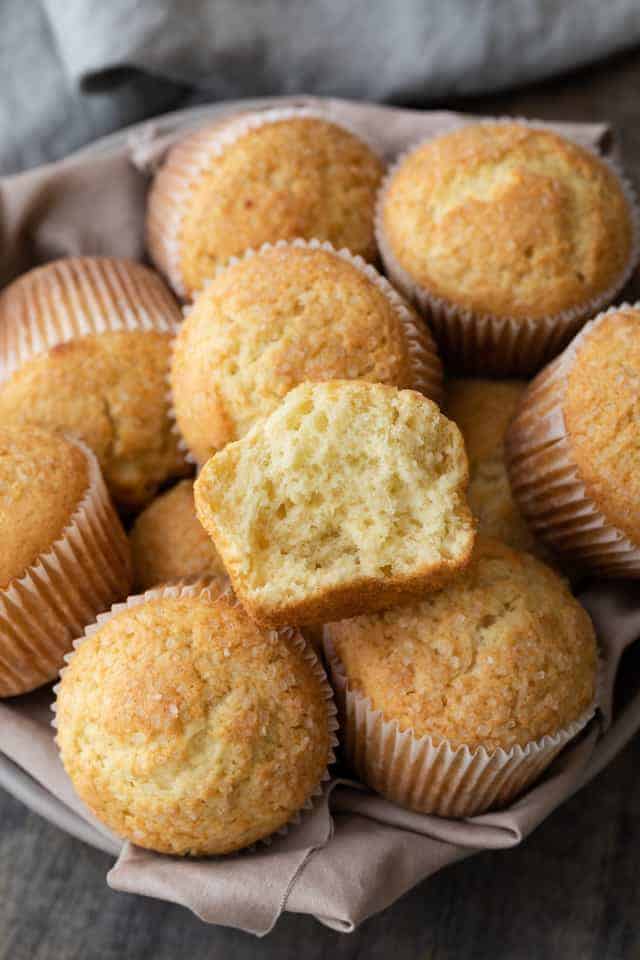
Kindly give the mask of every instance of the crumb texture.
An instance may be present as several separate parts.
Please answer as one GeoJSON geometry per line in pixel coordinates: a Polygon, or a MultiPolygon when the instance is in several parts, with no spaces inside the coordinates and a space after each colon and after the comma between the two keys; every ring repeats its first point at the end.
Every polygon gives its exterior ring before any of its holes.
{"type": "Polygon", "coordinates": [[[150,500],[159,486],[168,479],[188,472],[168,415],[167,378],[171,336],[167,334],[148,330],[112,332],[87,336],[60,344],[26,362],[0,388],[0,425],[37,425],[66,432],[84,441],[97,456],[110,492],[117,503],[128,508],[140,507],[150,500]]]}
{"type": "Polygon", "coordinates": [[[611,523],[625,533],[636,545],[640,545],[640,309],[627,308],[604,315],[587,333],[578,350],[568,377],[563,410],[571,447],[571,454],[589,495],[611,523]]]}
{"type": "Polygon", "coordinates": [[[12,580],[23,575],[27,568],[60,537],[87,490],[89,482],[87,459],[79,448],[63,438],[44,430],[33,428],[21,429],[0,427],[0,589],[6,588],[12,580]]]}
{"type": "Polygon", "coordinates": [[[527,384],[522,381],[502,381],[475,379],[458,379],[449,381],[447,388],[446,413],[458,426],[462,432],[469,461],[470,480],[468,492],[469,505],[478,522],[478,532],[496,538],[517,549],[526,550],[542,555],[545,551],[530,531],[513,498],[505,462],[504,440],[507,429],[527,384]]]}
{"type": "Polygon", "coordinates": [[[196,483],[196,506],[201,521],[213,538],[236,590],[253,615],[267,622],[317,623],[346,609],[354,612],[398,601],[406,590],[412,594],[447,577],[467,561],[475,533],[466,500],[467,464],[460,432],[433,403],[417,393],[359,381],[334,381],[320,384],[303,384],[291,392],[269,418],[258,423],[242,440],[229,445],[205,464],[196,483]]]}
{"type": "Polygon", "coordinates": [[[158,598],[116,614],[79,647],[63,677],[57,698],[58,738],[63,763],[80,796],[99,819],[120,835],[144,847],[167,853],[199,855],[232,852],[267,836],[290,820],[315,790],[330,758],[327,691],[290,631],[262,631],[252,624],[232,596],[211,591],[194,597],[158,598]]]}
{"type": "Polygon", "coordinates": [[[424,144],[408,156],[393,175],[382,210],[382,227],[395,258],[417,285],[436,296],[477,313],[535,319],[577,307],[584,307],[619,281],[630,259],[633,230],[628,204],[615,174],[593,154],[552,132],[513,123],[470,125],[424,144]]]}
{"type": "MultiPolygon", "coordinates": [[[[375,198],[383,173],[383,165],[366,144],[348,131],[321,118],[297,117],[268,123],[247,132],[216,155],[212,151],[209,161],[193,178],[186,202],[178,241],[180,265],[185,287],[192,295],[214,274],[215,268],[249,248],[257,248],[264,243],[297,238],[327,240],[337,247],[345,247],[371,261],[376,255],[373,221],[375,198]]],[[[155,207],[180,200],[171,196],[176,174],[181,177],[190,156],[189,141],[177,146],[158,175],[151,195],[149,215],[153,219],[155,207]]],[[[202,151],[202,135],[197,139],[197,152],[202,151]]]]}
{"type": "Polygon", "coordinates": [[[178,579],[202,575],[225,576],[224,567],[210,538],[198,520],[195,511],[192,480],[183,480],[167,492],[156,498],[137,518],[130,536],[134,573],[134,585],[137,590],[145,590],[158,584],[178,579]]]}
{"type": "Polygon", "coordinates": [[[230,441],[241,438],[259,418],[270,414],[290,389],[304,381],[323,381],[331,379],[361,379],[412,388],[425,377],[425,366],[438,364],[436,351],[422,322],[409,307],[400,312],[378,286],[356,266],[327,250],[286,246],[267,249],[222,271],[198,297],[177,338],[172,363],[172,390],[177,422],[190,449],[200,464],[230,441]],[[423,344],[420,356],[416,356],[415,343],[423,344]]]}
{"type": "Polygon", "coordinates": [[[519,553],[489,538],[478,538],[471,563],[453,583],[410,606],[331,624],[326,629],[352,688],[371,700],[374,709],[419,737],[427,735],[460,746],[510,749],[561,731],[587,711],[595,696],[597,661],[595,634],[588,614],[570,593],[562,578],[527,553],[519,553]]]}

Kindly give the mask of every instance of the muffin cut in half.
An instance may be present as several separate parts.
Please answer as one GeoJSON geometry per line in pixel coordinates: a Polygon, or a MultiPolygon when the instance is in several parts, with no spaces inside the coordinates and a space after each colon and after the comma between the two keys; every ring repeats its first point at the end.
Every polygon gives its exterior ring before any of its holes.
{"type": "Polygon", "coordinates": [[[239,598],[256,621],[269,625],[312,624],[401,603],[440,585],[467,563],[474,541],[473,521],[465,497],[468,469],[461,433],[440,412],[436,405],[418,393],[363,381],[333,381],[296,387],[270,416],[254,426],[244,439],[231,444],[208,461],[195,484],[196,509],[201,522],[212,536],[239,598]]]}
{"type": "Polygon", "coordinates": [[[271,413],[291,389],[305,381],[323,382],[333,379],[362,379],[417,390],[437,401],[441,400],[442,370],[435,346],[425,324],[374,268],[344,251],[336,251],[329,245],[297,240],[290,244],[267,245],[256,253],[250,252],[217,275],[196,300],[175,341],[170,375],[175,422],[192,456],[201,464],[227,443],[242,438],[256,421],[271,413]]]}

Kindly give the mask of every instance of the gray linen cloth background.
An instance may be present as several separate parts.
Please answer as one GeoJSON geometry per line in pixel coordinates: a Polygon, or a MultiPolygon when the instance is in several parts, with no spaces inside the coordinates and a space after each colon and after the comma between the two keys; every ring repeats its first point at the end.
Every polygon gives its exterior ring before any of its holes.
{"type": "MultiPolygon", "coordinates": [[[[168,110],[214,100],[267,93],[311,92],[417,104],[449,95],[487,92],[549,75],[640,43],[640,6],[636,0],[583,0],[561,3],[546,0],[395,0],[319,0],[315,2],[223,0],[218,2],[153,0],[0,0],[3,27],[0,37],[0,170],[11,172],[59,158],[77,146],[123,125],[168,110]]],[[[48,719],[49,691],[0,706],[0,780],[60,826],[120,858],[108,878],[113,887],[184,903],[206,920],[266,934],[284,909],[313,914],[330,927],[347,931],[440,867],[483,849],[514,846],[557,805],[600,770],[640,725],[640,693],[618,708],[608,730],[615,672],[622,650],[640,635],[640,611],[636,586],[594,587],[582,598],[593,613],[607,660],[603,716],[555,764],[550,776],[508,810],[458,823],[407,813],[345,781],[334,783],[314,812],[271,847],[224,860],[176,861],[121,844],[90,817],[76,798],[52,748],[48,719]]],[[[79,251],[140,255],[140,220],[145,183],[121,145],[38,174],[11,178],[0,184],[1,281],[45,257],[79,251]]],[[[405,114],[394,131],[371,112],[369,120],[401,144],[415,121],[405,114]]],[[[603,130],[585,128],[582,135],[595,146],[603,130]]],[[[153,128],[161,135],[174,129],[171,120],[153,128]]],[[[143,142],[135,154],[143,164],[148,146],[143,142]]]]}
{"type": "Polygon", "coordinates": [[[0,171],[11,172],[55,159],[104,133],[158,113],[204,101],[264,95],[310,93],[413,104],[453,95],[487,92],[549,76],[640,43],[640,2],[633,0],[227,0],[0,0],[0,171]]]}

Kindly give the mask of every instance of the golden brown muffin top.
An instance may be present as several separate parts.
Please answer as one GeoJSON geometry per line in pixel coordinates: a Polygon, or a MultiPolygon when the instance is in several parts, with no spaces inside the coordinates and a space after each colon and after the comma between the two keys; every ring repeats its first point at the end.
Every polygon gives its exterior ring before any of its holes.
{"type": "Polygon", "coordinates": [[[512,497],[504,456],[504,435],[526,386],[526,382],[513,380],[454,379],[447,382],[446,414],[457,423],[463,435],[469,460],[470,478],[468,494],[469,503],[478,523],[479,532],[499,539],[516,549],[529,550],[541,556],[544,551],[534,538],[512,497]]]}
{"type": "Polygon", "coordinates": [[[596,677],[596,641],[590,617],[570,593],[563,580],[527,553],[518,553],[496,541],[478,537],[473,559],[457,580],[418,603],[329,625],[328,634],[345,671],[351,688],[361,693],[390,721],[397,721],[401,730],[411,729],[417,737],[428,735],[461,746],[508,749],[559,732],[582,715],[594,698],[596,677]]]}
{"type": "Polygon", "coordinates": [[[196,516],[192,480],[185,479],[158,497],[137,517],[130,535],[133,561],[135,587],[139,590],[145,590],[160,583],[200,575],[225,576],[225,569],[212,542],[196,516]]]}
{"type": "Polygon", "coordinates": [[[266,836],[291,819],[318,785],[330,756],[327,691],[310,662],[304,657],[292,631],[263,631],[256,627],[229,593],[218,596],[217,586],[210,594],[152,599],[116,614],[79,646],[62,678],[57,705],[58,740],[64,765],[79,794],[95,815],[117,833],[145,847],[167,853],[198,854],[231,852],[266,836]]]}
{"type": "MultiPolygon", "coordinates": [[[[376,255],[373,223],[375,198],[383,173],[382,163],[366,144],[347,130],[320,117],[289,117],[250,129],[216,155],[212,152],[209,162],[195,180],[183,219],[179,238],[181,267],[185,286],[189,294],[197,291],[219,266],[248,248],[258,248],[265,242],[297,238],[327,240],[337,247],[344,247],[372,261],[376,255]]],[[[175,160],[178,164],[184,147],[178,144],[175,160]]],[[[167,167],[170,171],[172,159],[170,154],[167,167]]]]}
{"type": "Polygon", "coordinates": [[[526,387],[526,382],[515,380],[495,380],[460,378],[447,381],[446,414],[457,423],[463,435],[467,452],[470,462],[498,457],[503,458],[504,450],[504,437],[510,421],[514,414],[520,398],[526,387]]]}
{"type": "Polygon", "coordinates": [[[196,300],[176,340],[171,376],[177,421],[187,444],[200,464],[227,443],[243,436],[258,419],[271,413],[288,391],[301,382],[343,378],[382,382],[403,387],[414,387],[428,372],[426,364],[438,365],[437,356],[420,319],[398,298],[397,304],[365,273],[335,253],[321,248],[275,246],[240,261],[220,273],[196,300]],[[418,356],[414,348],[418,342],[425,346],[418,356]]]}
{"type": "Polygon", "coordinates": [[[59,539],[87,490],[89,483],[88,459],[79,447],[60,436],[35,428],[13,428],[1,427],[0,433],[0,589],[6,588],[10,581],[23,575],[28,568],[59,539]]]}
{"type": "Polygon", "coordinates": [[[497,538],[517,550],[529,550],[544,559],[544,551],[529,529],[512,496],[504,456],[504,436],[527,384],[520,380],[490,380],[458,379],[447,382],[446,414],[460,426],[469,459],[469,504],[478,522],[478,532],[497,538]]]}
{"type": "Polygon", "coordinates": [[[588,493],[610,522],[621,530],[636,544],[640,543],[640,308],[625,308],[606,314],[589,329],[580,343],[568,377],[563,407],[566,427],[570,438],[572,455],[588,493]]]}
{"type": "Polygon", "coordinates": [[[169,478],[186,473],[186,466],[168,416],[166,375],[168,370],[171,335],[149,330],[113,332],[87,336],[60,344],[25,363],[0,388],[0,424],[35,425],[62,430],[83,440],[96,453],[111,494],[118,503],[127,507],[141,506],[151,498],[158,486],[169,478]]]}
{"type": "Polygon", "coordinates": [[[423,144],[405,158],[391,178],[382,209],[383,229],[396,260],[417,284],[430,293],[476,313],[536,319],[586,305],[620,280],[631,255],[633,231],[629,207],[616,175],[592,153],[553,132],[513,123],[471,124],[423,144]]]}

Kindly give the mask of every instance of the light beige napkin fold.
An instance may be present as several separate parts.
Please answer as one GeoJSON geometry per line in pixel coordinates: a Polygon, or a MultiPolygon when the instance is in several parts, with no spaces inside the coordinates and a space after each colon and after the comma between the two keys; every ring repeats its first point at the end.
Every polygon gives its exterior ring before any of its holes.
{"type": "MultiPolygon", "coordinates": [[[[603,715],[558,758],[542,781],[506,810],[462,821],[451,821],[404,811],[347,780],[334,780],[314,809],[284,836],[234,857],[184,860],[153,854],[121,842],[92,818],[75,795],[59,761],[50,724],[50,690],[0,703],[0,783],[66,830],[119,857],[107,879],[113,888],[182,903],[207,921],[237,927],[261,935],[269,931],[284,910],[311,914],[333,929],[347,931],[444,866],[483,850],[515,846],[561,803],[604,767],[640,727],[640,688],[627,683],[627,703],[612,712],[617,667],[624,648],[640,636],[640,585],[619,583],[594,586],[581,597],[594,618],[604,656],[603,715]]],[[[178,133],[237,106],[200,108],[158,120],[128,133],[116,135],[60,164],[0,181],[0,269],[3,282],[32,265],[55,256],[77,253],[106,253],[139,257],[143,255],[143,214],[148,172],[178,133]]],[[[313,103],[364,135],[389,159],[422,137],[448,129],[467,119],[451,113],[423,113],[349,102],[290,99],[242,103],[243,108],[313,103]]],[[[564,125],[559,129],[585,143],[611,153],[613,142],[604,125],[564,125]]]]}

